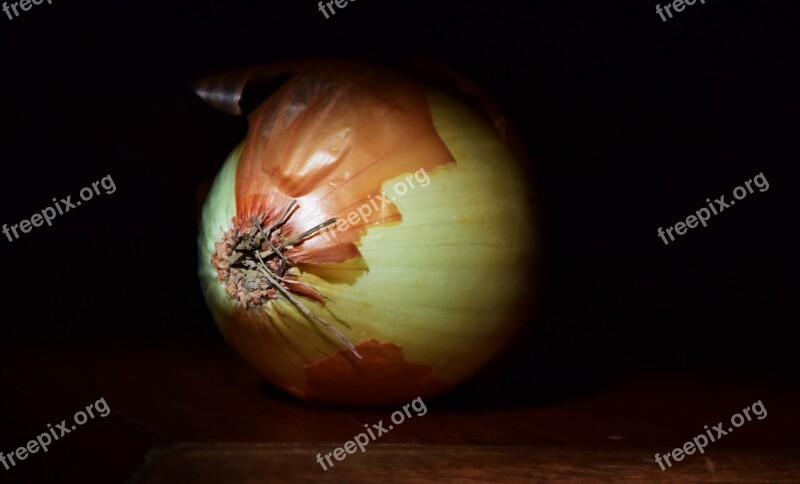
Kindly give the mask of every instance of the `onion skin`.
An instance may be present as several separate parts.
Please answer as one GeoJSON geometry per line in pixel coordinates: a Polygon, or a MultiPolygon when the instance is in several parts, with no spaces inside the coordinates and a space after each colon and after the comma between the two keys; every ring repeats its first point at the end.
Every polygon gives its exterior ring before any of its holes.
{"type": "Polygon", "coordinates": [[[295,74],[248,116],[249,132],[244,142],[231,153],[216,179],[203,208],[199,247],[199,273],[205,296],[218,327],[231,346],[265,378],[300,399],[354,405],[395,404],[440,393],[469,377],[506,345],[525,318],[537,252],[530,196],[518,151],[506,141],[496,117],[489,120],[448,95],[390,71],[350,61],[313,61],[267,66],[201,82],[197,92],[212,104],[236,115],[245,81],[291,72],[295,74]],[[286,284],[313,314],[333,324],[357,349],[360,359],[321,325],[305,316],[282,296],[250,309],[228,294],[211,260],[216,244],[231,227],[245,228],[260,214],[266,213],[265,227],[279,219],[290,200],[297,200],[297,207],[282,229],[289,238],[331,218],[354,221],[327,234],[316,234],[285,253],[297,266],[290,274],[336,302],[322,303],[298,285],[286,284]],[[384,193],[395,201],[365,216],[353,217],[356,210],[384,193]],[[401,183],[417,185],[402,194],[394,189],[401,183]]]}

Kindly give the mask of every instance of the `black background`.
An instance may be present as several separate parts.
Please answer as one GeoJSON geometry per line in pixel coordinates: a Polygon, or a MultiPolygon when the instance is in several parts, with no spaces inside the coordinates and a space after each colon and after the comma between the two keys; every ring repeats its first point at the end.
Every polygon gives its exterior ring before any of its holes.
{"type": "MultiPolygon", "coordinates": [[[[444,2],[357,0],[326,21],[313,1],[113,2],[52,0],[12,20],[0,16],[2,82],[0,86],[0,223],[13,225],[50,205],[53,197],[64,198],[110,173],[118,192],[100,196],[15,241],[0,240],[4,285],[0,349],[42,344],[169,342],[223,343],[204,304],[196,274],[196,187],[213,177],[230,149],[246,134],[246,120],[218,112],[198,99],[188,87],[194,79],[240,67],[291,58],[341,56],[392,64],[422,54],[457,69],[492,93],[521,133],[536,172],[545,265],[543,298],[533,328],[500,375],[533,395],[550,384],[566,389],[630,372],[666,368],[693,368],[762,375],[797,374],[795,327],[798,322],[796,202],[798,113],[797,39],[798,7],[787,1],[708,1],[690,6],[665,23],[654,13],[655,2],[588,1],[444,2]],[[672,225],[706,205],[704,200],[725,195],[760,172],[770,182],[769,191],[754,194],[665,247],[656,229],[672,225]]],[[[2,388],[3,399],[13,397],[13,388],[2,388]]]]}

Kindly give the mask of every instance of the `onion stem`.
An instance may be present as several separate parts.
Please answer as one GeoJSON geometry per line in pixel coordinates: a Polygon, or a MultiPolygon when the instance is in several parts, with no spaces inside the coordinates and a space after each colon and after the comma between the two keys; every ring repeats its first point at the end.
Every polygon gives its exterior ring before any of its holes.
{"type": "Polygon", "coordinates": [[[253,228],[244,230],[235,228],[225,236],[230,241],[219,244],[217,252],[212,259],[212,264],[225,261],[225,268],[217,267],[222,280],[228,282],[228,292],[230,296],[238,299],[249,309],[281,294],[309,319],[322,325],[335,335],[357,358],[363,358],[345,336],[329,323],[313,313],[303,302],[291,294],[290,290],[282,284],[297,284],[308,288],[325,300],[332,301],[310,284],[303,281],[287,279],[283,277],[288,266],[295,265],[283,252],[336,222],[336,218],[332,218],[285,241],[279,229],[290,217],[297,204],[296,200],[292,199],[279,219],[267,228],[263,227],[266,212],[252,218],[253,228]],[[219,247],[230,247],[221,253],[219,247]],[[281,262],[274,259],[268,260],[275,255],[281,262]],[[260,282],[258,274],[264,277],[260,282]]]}

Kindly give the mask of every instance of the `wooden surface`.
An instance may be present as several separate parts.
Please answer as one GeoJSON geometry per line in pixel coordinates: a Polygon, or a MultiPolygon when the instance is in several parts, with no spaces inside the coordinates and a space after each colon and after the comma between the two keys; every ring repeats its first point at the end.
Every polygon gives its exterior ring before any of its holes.
{"type": "Polygon", "coordinates": [[[266,385],[226,347],[149,346],[98,348],[36,348],[3,351],[0,361],[0,450],[7,454],[57,423],[102,397],[112,410],[107,418],[95,418],[53,444],[47,454],[37,453],[8,471],[0,467],[0,482],[57,482],[234,483],[328,481],[347,482],[502,482],[540,480],[546,478],[593,481],[800,482],[800,396],[797,381],[711,374],[645,374],[629,376],[586,392],[539,399],[521,384],[519,398],[493,399],[491,387],[475,382],[440,398],[426,400],[427,414],[409,419],[325,472],[316,461],[316,454],[331,452],[364,430],[364,424],[386,423],[395,408],[357,409],[322,407],[301,403],[266,385]],[[654,453],[666,454],[719,421],[729,422],[730,416],[760,399],[768,413],[766,419],[750,421],[706,448],[705,455],[692,455],[663,472],[653,460],[654,453]]]}
{"type": "Polygon", "coordinates": [[[143,484],[167,484],[181,482],[200,484],[224,483],[235,484],[270,482],[281,483],[304,482],[350,482],[357,483],[380,482],[459,482],[466,483],[546,481],[556,478],[566,481],[605,482],[635,481],[640,482],[798,482],[798,465],[800,452],[778,452],[768,453],[724,450],[713,457],[705,456],[665,471],[654,465],[642,449],[622,450],[592,450],[572,448],[384,445],[378,444],[363,455],[355,454],[325,471],[312,460],[320,446],[265,445],[221,446],[198,446],[162,449],[152,454],[151,460],[134,480],[143,484]]]}

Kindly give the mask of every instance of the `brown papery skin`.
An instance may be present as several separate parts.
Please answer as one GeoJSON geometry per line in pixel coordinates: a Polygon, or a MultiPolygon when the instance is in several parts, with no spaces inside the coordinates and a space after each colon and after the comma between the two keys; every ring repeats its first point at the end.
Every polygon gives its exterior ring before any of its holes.
{"type": "Polygon", "coordinates": [[[359,362],[349,350],[343,350],[304,368],[306,380],[310,390],[307,394],[295,388],[294,394],[302,399],[346,404],[354,402],[364,405],[375,405],[396,401],[401,401],[411,394],[424,397],[440,393],[447,389],[448,385],[432,376],[433,369],[429,366],[411,363],[406,361],[400,347],[394,344],[381,343],[375,340],[368,340],[357,345],[357,349],[362,357],[359,362]]]}
{"type": "MultiPolygon", "coordinates": [[[[237,168],[235,193],[237,213],[233,223],[241,228],[251,223],[254,216],[266,211],[266,225],[279,218],[292,198],[298,201],[297,207],[283,229],[285,236],[291,237],[331,218],[344,220],[360,206],[380,195],[382,183],[399,175],[423,169],[427,172],[454,160],[434,129],[424,87],[396,73],[354,62],[338,60],[290,63],[238,72],[239,76],[269,77],[290,72],[296,73],[248,116],[249,130],[237,168]]],[[[360,218],[343,230],[335,229],[335,238],[317,234],[287,253],[295,263],[325,264],[340,262],[360,255],[355,243],[367,225],[399,221],[401,217],[394,205],[386,205],[366,218],[360,218]]]]}

